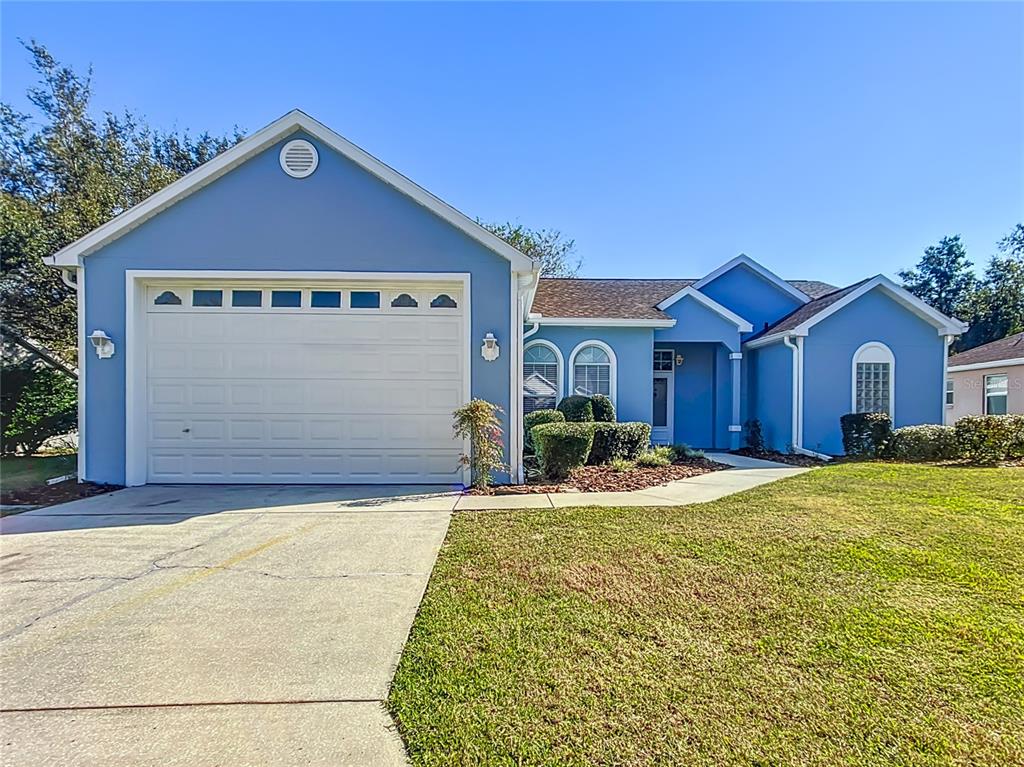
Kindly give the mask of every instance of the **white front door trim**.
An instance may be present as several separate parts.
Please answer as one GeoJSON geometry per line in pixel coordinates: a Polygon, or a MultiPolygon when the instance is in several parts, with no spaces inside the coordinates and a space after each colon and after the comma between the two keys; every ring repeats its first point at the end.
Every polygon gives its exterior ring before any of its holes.
{"type": "MultiPolygon", "coordinates": [[[[147,372],[144,342],[146,286],[168,280],[259,280],[281,282],[339,281],[402,282],[457,282],[462,284],[465,358],[462,394],[464,403],[471,400],[471,375],[473,344],[471,329],[471,274],[459,272],[376,272],[201,270],[170,270],[125,270],[126,306],[124,350],[125,356],[125,485],[130,486],[145,485],[147,478],[147,399],[147,372]]],[[[469,482],[468,472],[463,470],[463,482],[469,482]]],[[[462,448],[468,454],[470,448],[467,441],[462,448]]]]}
{"type": "Polygon", "coordinates": [[[666,425],[662,427],[653,427],[653,412],[652,416],[652,427],[651,438],[653,443],[662,444],[672,444],[674,440],[674,383],[675,373],[674,369],[670,371],[654,371],[653,379],[663,378],[667,380],[666,399],[666,425]]]}

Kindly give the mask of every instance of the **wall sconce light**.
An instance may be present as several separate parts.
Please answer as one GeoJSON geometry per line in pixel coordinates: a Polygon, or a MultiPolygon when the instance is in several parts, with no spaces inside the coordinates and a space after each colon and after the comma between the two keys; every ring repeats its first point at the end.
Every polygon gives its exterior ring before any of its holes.
{"type": "Polygon", "coordinates": [[[499,356],[500,350],[496,338],[493,333],[489,332],[485,335],[481,349],[481,355],[485,360],[490,362],[496,360],[499,356]]]}
{"type": "Polygon", "coordinates": [[[675,357],[675,364],[678,368],[678,366],[682,366],[684,362],[684,358],[682,354],[677,354],[675,357]]]}
{"type": "Polygon", "coordinates": [[[111,338],[102,330],[95,330],[88,336],[95,349],[98,358],[105,359],[112,357],[115,351],[115,346],[111,338]]]}

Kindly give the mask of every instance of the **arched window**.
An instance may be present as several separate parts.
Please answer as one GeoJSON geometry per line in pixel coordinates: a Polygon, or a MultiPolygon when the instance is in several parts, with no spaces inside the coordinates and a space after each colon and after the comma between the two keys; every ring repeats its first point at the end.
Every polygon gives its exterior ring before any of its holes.
{"type": "Polygon", "coordinates": [[[604,394],[615,402],[616,383],[615,356],[611,348],[602,342],[594,340],[584,342],[577,346],[570,358],[571,376],[571,390],[573,394],[588,396],[604,394]]]}
{"type": "Polygon", "coordinates": [[[562,359],[557,347],[545,341],[534,341],[525,348],[523,358],[523,411],[524,415],[535,410],[555,408],[560,398],[562,359]]]}
{"type": "Polygon", "coordinates": [[[893,417],[894,410],[895,358],[889,347],[880,342],[874,341],[863,344],[854,354],[852,364],[852,410],[856,413],[886,413],[893,417]]]}

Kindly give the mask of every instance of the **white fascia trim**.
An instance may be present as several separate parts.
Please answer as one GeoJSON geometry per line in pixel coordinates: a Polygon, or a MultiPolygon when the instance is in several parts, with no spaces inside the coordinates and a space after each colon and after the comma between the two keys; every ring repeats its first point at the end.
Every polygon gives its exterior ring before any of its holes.
{"type": "MultiPolygon", "coordinates": [[[[1013,358],[1009,359],[962,365],[949,365],[947,369],[950,373],[1005,367],[1024,365],[1024,358],[1013,358]]],[[[955,355],[954,357],[949,359],[955,359],[955,355]]]]}
{"type": "Polygon", "coordinates": [[[633,319],[611,318],[565,318],[538,316],[531,318],[531,321],[541,325],[558,326],[593,327],[636,327],[667,328],[676,326],[676,319],[633,319]]]}
{"type": "Polygon", "coordinates": [[[597,339],[587,339],[576,345],[569,356],[568,371],[568,382],[567,395],[572,395],[575,391],[575,358],[581,350],[589,346],[595,346],[605,351],[609,358],[610,367],[609,376],[609,398],[617,410],[617,360],[614,350],[606,343],[597,339]]]}
{"type": "Polygon", "coordinates": [[[695,289],[699,290],[722,275],[739,266],[745,266],[781,290],[802,303],[808,303],[811,299],[808,295],[799,290],[745,254],[741,254],[722,265],[692,285],[695,289]]]}
{"type": "Polygon", "coordinates": [[[534,261],[482,226],[300,110],[293,110],[120,215],[43,260],[51,266],[77,266],[79,258],[95,252],[163,210],[218,178],[285,137],[298,131],[303,131],[344,156],[510,262],[514,271],[533,272],[539,268],[534,261]]]}
{"type": "Polygon", "coordinates": [[[657,305],[658,310],[663,310],[689,296],[717,314],[737,326],[739,332],[751,332],[753,327],[750,322],[702,293],[694,286],[687,286],[674,294],[657,305]]]}

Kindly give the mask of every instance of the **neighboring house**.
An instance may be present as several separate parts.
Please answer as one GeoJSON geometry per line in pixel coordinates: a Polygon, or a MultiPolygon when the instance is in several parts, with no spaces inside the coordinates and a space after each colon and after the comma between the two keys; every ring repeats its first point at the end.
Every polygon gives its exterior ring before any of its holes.
{"type": "Polygon", "coordinates": [[[965,415],[1024,413],[1024,333],[1018,333],[949,357],[946,385],[945,423],[951,424],[965,415]]]}
{"type": "Polygon", "coordinates": [[[308,116],[295,110],[46,260],[79,292],[80,478],[107,483],[449,483],[467,479],[456,459],[466,446],[451,439],[451,411],[474,397],[494,402],[505,412],[505,452],[513,477],[521,476],[522,410],[554,405],[569,392],[607,393],[622,418],[652,422],[655,440],[720,448],[737,447],[744,419],[759,417],[770,446],[840,453],[839,416],[852,410],[888,410],[899,425],[941,420],[947,342],[965,327],[933,310],[882,276],[840,290],[822,283],[784,281],[743,255],[699,280],[538,280],[537,264],[471,220],[308,116]]]}

